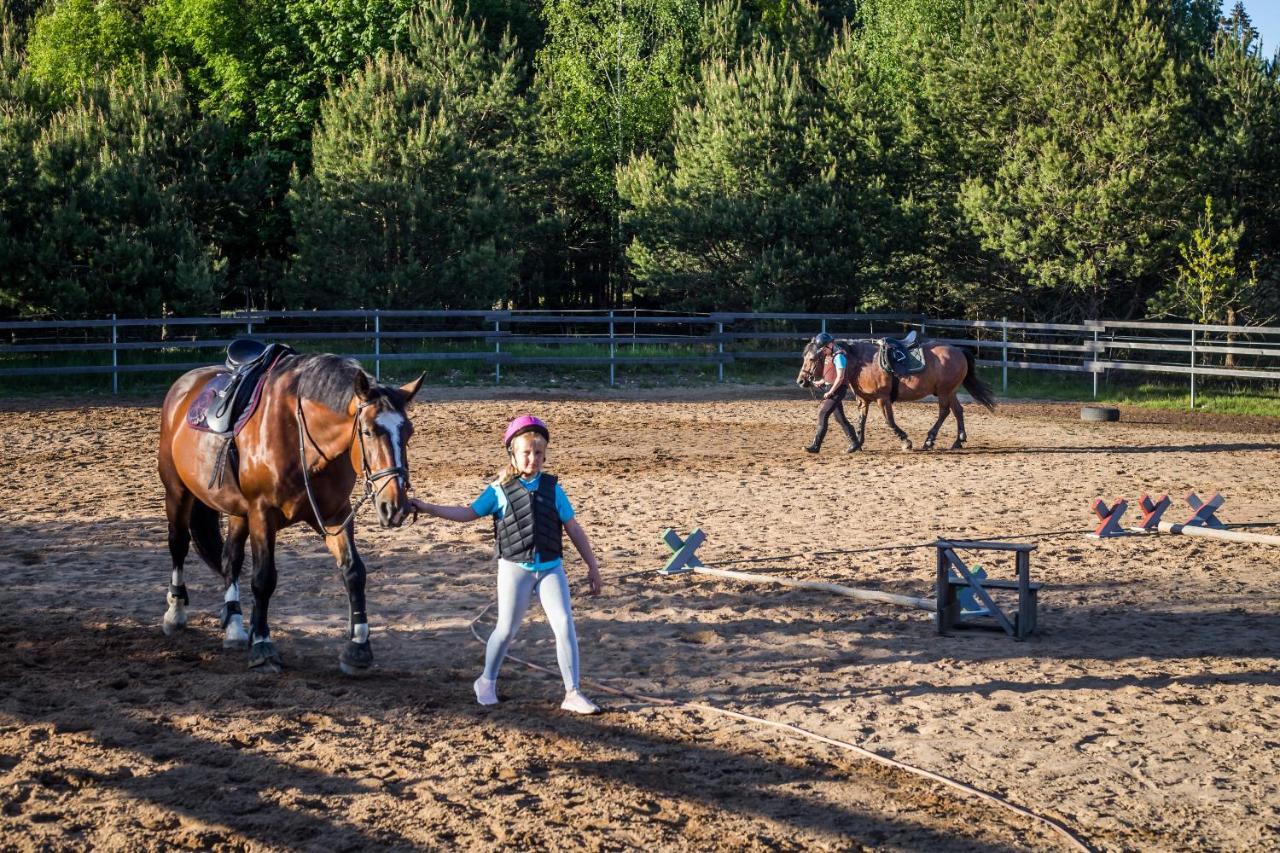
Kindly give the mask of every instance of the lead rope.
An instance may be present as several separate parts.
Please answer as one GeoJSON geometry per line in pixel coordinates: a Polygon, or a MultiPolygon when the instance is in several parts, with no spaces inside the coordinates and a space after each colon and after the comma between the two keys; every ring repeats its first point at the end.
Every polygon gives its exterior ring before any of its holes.
{"type": "MultiPolygon", "coordinates": [[[[1005,808],[1021,816],[1042,824],[1063,838],[1072,849],[1089,853],[1095,852],[1086,842],[1064,824],[1050,817],[1038,814],[995,795],[926,769],[916,767],[872,751],[852,743],[828,737],[792,724],[779,722],[702,703],[647,696],[612,687],[591,679],[583,679],[583,682],[598,690],[633,700],[657,706],[694,710],[720,715],[776,729],[843,749],[880,764],[931,780],[1005,808]]],[[[490,602],[471,620],[469,627],[474,637],[482,643],[486,642],[477,629],[477,624],[494,606],[496,602],[490,602]]],[[[507,658],[529,668],[556,677],[556,672],[508,653],[507,658]]]]}

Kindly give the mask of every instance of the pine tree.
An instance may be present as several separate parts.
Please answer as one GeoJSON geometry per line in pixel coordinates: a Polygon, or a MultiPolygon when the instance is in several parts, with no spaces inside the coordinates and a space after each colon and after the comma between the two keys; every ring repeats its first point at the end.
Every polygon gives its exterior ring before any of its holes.
{"type": "Polygon", "coordinates": [[[405,51],[378,56],[324,100],[314,142],[312,175],[295,178],[289,201],[297,239],[290,307],[342,304],[384,308],[488,308],[502,301],[513,284],[520,253],[520,201],[528,168],[522,142],[526,115],[520,96],[518,55],[509,39],[491,52],[476,24],[460,18],[447,0],[428,5],[413,25],[405,51]]]}
{"type": "Polygon", "coordinates": [[[732,65],[720,59],[704,65],[696,101],[676,113],[674,159],[669,166],[651,155],[637,157],[621,172],[621,192],[633,209],[628,222],[635,235],[629,254],[644,293],[691,308],[751,310],[847,309],[858,306],[870,280],[883,272],[884,231],[893,228],[895,209],[880,175],[884,118],[866,103],[866,77],[851,41],[845,39],[808,84],[796,62],[764,45],[732,65]]]}
{"type": "Polygon", "coordinates": [[[23,179],[21,204],[3,208],[4,229],[23,260],[5,286],[4,297],[10,308],[21,312],[100,316],[111,312],[129,316],[160,313],[162,307],[192,313],[215,309],[223,277],[217,249],[204,239],[192,213],[209,189],[202,176],[202,153],[208,141],[171,67],[164,65],[152,72],[109,77],[98,87],[84,91],[75,102],[49,115],[15,112],[17,132],[1,131],[6,142],[17,141],[22,147],[14,153],[23,179]]]}
{"type": "Polygon", "coordinates": [[[1122,316],[1140,310],[1144,299],[1175,265],[1177,236],[1196,189],[1187,179],[1194,132],[1180,58],[1196,48],[1174,37],[1185,28],[1177,10],[1137,0],[1065,0],[1057,3],[999,2],[969,17],[947,62],[937,103],[958,144],[965,173],[959,200],[968,224],[985,248],[1005,259],[1039,293],[1045,316],[1122,316]]]}

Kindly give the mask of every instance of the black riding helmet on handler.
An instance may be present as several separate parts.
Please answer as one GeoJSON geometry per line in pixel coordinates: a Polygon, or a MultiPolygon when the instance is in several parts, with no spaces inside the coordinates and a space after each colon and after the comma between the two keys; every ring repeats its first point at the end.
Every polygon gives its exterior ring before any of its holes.
{"type": "Polygon", "coordinates": [[[815,349],[816,350],[820,350],[834,342],[834,337],[825,331],[819,333],[813,337],[811,342],[815,349]]]}

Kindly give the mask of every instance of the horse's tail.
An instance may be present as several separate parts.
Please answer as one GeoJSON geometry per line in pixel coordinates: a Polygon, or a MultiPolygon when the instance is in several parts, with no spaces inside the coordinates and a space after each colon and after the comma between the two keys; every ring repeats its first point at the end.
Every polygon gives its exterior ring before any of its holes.
{"type": "Polygon", "coordinates": [[[974,354],[971,350],[963,349],[967,365],[966,375],[963,381],[963,386],[974,399],[990,411],[995,411],[996,399],[991,389],[977,374],[974,354]]]}
{"type": "Polygon", "coordinates": [[[218,512],[198,500],[194,500],[191,512],[189,527],[196,552],[215,572],[221,575],[222,565],[223,540],[218,512]]]}

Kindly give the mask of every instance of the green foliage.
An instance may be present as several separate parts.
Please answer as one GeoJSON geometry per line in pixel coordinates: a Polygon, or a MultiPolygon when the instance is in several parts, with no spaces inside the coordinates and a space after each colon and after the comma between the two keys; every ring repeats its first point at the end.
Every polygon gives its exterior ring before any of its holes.
{"type": "MultiPolygon", "coordinates": [[[[1274,191],[1280,184],[1280,66],[1261,57],[1257,34],[1239,3],[1228,18],[1224,18],[1198,71],[1202,77],[1199,119],[1202,129],[1196,154],[1199,182],[1206,197],[1211,195],[1223,214],[1243,227],[1239,248],[1241,259],[1256,263],[1266,279],[1274,279],[1280,262],[1280,195],[1274,191]]],[[[1259,293],[1255,295],[1274,300],[1275,293],[1259,293]]],[[[1267,316],[1261,309],[1254,316],[1267,316]]]]}
{"type": "Polygon", "coordinates": [[[65,101],[69,101],[104,74],[120,69],[137,68],[142,62],[144,47],[137,5],[126,0],[52,0],[37,17],[27,44],[28,61],[32,77],[65,101]]]}
{"type": "Polygon", "coordinates": [[[268,143],[290,159],[304,156],[326,87],[359,68],[374,54],[406,43],[410,19],[417,4],[409,0],[291,0],[286,4],[265,0],[158,0],[145,11],[148,27],[159,50],[178,57],[204,109],[241,128],[252,144],[268,143]]]}
{"type": "Polygon", "coordinates": [[[1240,316],[1265,321],[1280,308],[1280,63],[1264,55],[1241,3],[1224,12],[1218,0],[662,0],[472,0],[469,9],[435,0],[415,24],[416,0],[53,0],[0,0],[0,286],[8,312],[154,310],[162,303],[248,305],[511,305],[523,307],[621,306],[896,310],[1045,320],[1199,310],[1175,294],[1257,280],[1246,301],[1213,296],[1240,316]],[[1210,196],[1214,215],[1198,216],[1210,196]]]}
{"type": "Polygon", "coordinates": [[[739,66],[713,61],[702,69],[702,88],[693,104],[676,113],[674,165],[667,166],[651,155],[636,157],[620,174],[620,192],[634,209],[627,222],[636,234],[629,255],[646,294],[693,308],[778,310],[855,308],[868,279],[879,273],[881,238],[892,222],[893,208],[878,171],[883,117],[864,111],[867,83],[852,43],[845,41],[817,75],[831,99],[825,105],[802,80],[797,64],[765,47],[745,57],[739,66]]]}
{"type": "Polygon", "coordinates": [[[964,14],[965,0],[863,0],[859,10],[859,20],[866,49],[867,63],[879,86],[886,90],[885,95],[895,100],[907,97],[917,90],[920,76],[928,71],[926,56],[953,41],[959,33],[964,14]]]}
{"type": "Polygon", "coordinates": [[[615,169],[636,151],[664,155],[669,150],[672,110],[690,86],[690,69],[695,66],[700,4],[694,0],[642,0],[626,3],[619,18],[617,0],[548,0],[542,5],[546,39],[535,60],[536,132],[544,171],[545,201],[538,212],[538,226],[550,244],[564,248],[538,251],[534,275],[542,278],[540,292],[555,303],[567,299],[590,305],[617,304],[622,298],[622,249],[619,242],[615,169]]]}
{"type": "Polygon", "coordinates": [[[222,278],[217,248],[206,244],[192,215],[210,189],[202,172],[204,155],[211,143],[171,69],[164,65],[151,74],[109,78],[63,109],[44,114],[22,103],[22,93],[9,83],[0,104],[0,156],[5,162],[4,206],[0,210],[0,258],[5,258],[7,274],[0,289],[0,303],[10,312],[29,314],[157,314],[163,309],[192,313],[215,308],[222,278]]]}
{"type": "Polygon", "coordinates": [[[1179,250],[1182,262],[1173,281],[1152,299],[1151,307],[1158,311],[1205,324],[1221,324],[1234,323],[1239,312],[1248,306],[1258,287],[1255,264],[1247,275],[1242,273],[1236,257],[1245,226],[1224,221],[1214,212],[1212,196],[1205,196],[1204,211],[1188,242],[1181,244],[1179,250]]]}
{"type": "Polygon", "coordinates": [[[1140,306],[1144,288],[1171,268],[1178,226],[1188,205],[1189,102],[1162,19],[1150,14],[1143,0],[1068,0],[1052,4],[1005,3],[972,21],[946,69],[947,101],[939,105],[957,134],[972,171],[961,185],[960,206],[983,246],[1005,258],[1031,286],[1064,296],[1086,316],[1098,316],[1114,293],[1113,311],[1134,308],[1122,301],[1127,291],[1140,306]],[[1121,280],[1139,287],[1116,288],[1121,280]]]}
{"type": "Polygon", "coordinates": [[[582,176],[591,195],[603,206],[612,207],[614,167],[633,152],[654,151],[664,145],[674,106],[687,85],[690,54],[699,21],[699,5],[691,0],[647,0],[626,5],[625,14],[619,19],[617,0],[548,0],[542,9],[547,22],[547,42],[537,60],[541,101],[550,118],[548,131],[584,153],[588,174],[582,176]]]}
{"type": "Polygon", "coordinates": [[[514,282],[518,261],[519,197],[525,164],[521,144],[525,112],[519,94],[518,56],[509,40],[491,52],[477,26],[457,16],[448,0],[429,3],[411,29],[405,51],[376,57],[323,101],[313,152],[314,173],[296,178],[289,202],[295,225],[297,252],[293,270],[294,288],[288,301],[292,307],[317,307],[337,304],[387,308],[489,308],[502,300],[514,282]]]}

